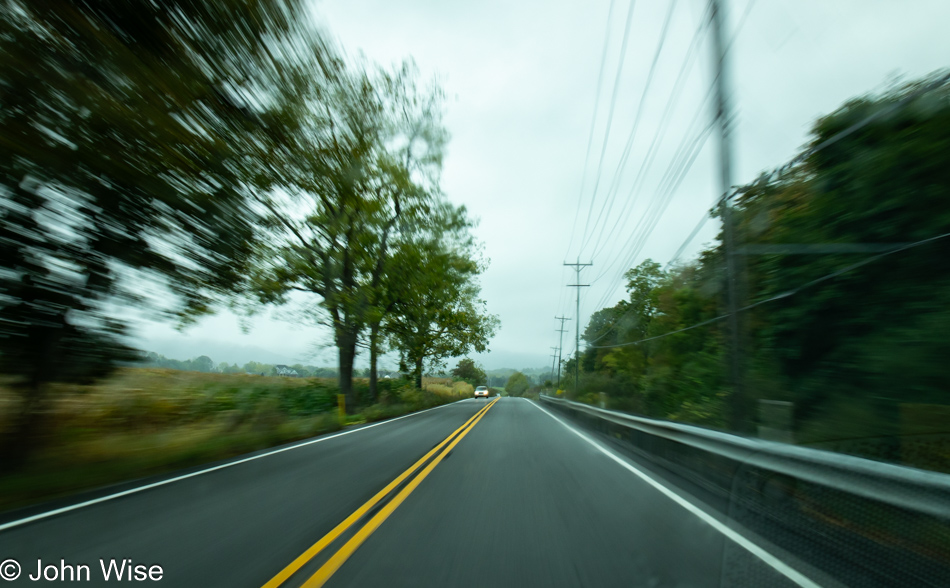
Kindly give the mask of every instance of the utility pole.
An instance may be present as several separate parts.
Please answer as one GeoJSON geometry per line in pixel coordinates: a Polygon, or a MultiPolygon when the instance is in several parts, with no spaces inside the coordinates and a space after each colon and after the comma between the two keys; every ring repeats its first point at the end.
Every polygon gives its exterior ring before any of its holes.
{"type": "Polygon", "coordinates": [[[552,355],[552,369],[550,373],[552,381],[553,380],[555,363],[557,360],[559,353],[559,347],[551,347],[551,348],[554,352],[552,355]]]}
{"type": "Polygon", "coordinates": [[[556,320],[560,320],[561,322],[560,329],[556,330],[559,334],[559,346],[557,367],[558,367],[557,374],[557,388],[560,389],[560,384],[561,360],[561,353],[563,349],[563,333],[567,331],[564,328],[564,322],[572,319],[565,317],[561,317],[555,316],[556,320]]]}
{"type": "Polygon", "coordinates": [[[576,301],[575,328],[576,332],[575,353],[575,395],[579,389],[579,325],[580,321],[579,306],[579,302],[580,288],[591,286],[588,284],[580,284],[579,276],[582,268],[594,265],[591,263],[579,263],[579,257],[575,263],[564,263],[565,266],[574,266],[576,273],[576,284],[569,284],[568,287],[576,287],[576,301]]]}
{"type": "Polygon", "coordinates": [[[713,56],[714,61],[716,102],[716,119],[719,135],[720,185],[723,201],[723,243],[725,251],[726,269],[728,321],[730,333],[730,378],[732,386],[731,411],[731,425],[734,430],[746,430],[750,423],[742,378],[741,364],[740,325],[738,310],[738,272],[736,256],[735,229],[731,199],[733,180],[730,118],[731,113],[728,94],[728,68],[723,27],[723,0],[710,0],[712,34],[715,52],[713,56]]]}

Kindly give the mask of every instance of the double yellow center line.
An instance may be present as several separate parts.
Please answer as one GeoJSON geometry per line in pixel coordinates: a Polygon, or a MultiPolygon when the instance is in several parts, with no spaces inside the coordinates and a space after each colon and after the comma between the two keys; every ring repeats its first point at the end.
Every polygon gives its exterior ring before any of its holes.
{"type": "Polygon", "coordinates": [[[318,588],[324,584],[409,495],[476,424],[499,399],[496,398],[406,470],[303,553],[265,584],[262,588],[277,588],[355,524],[434,455],[439,454],[394,497],[386,504],[310,577],[302,584],[302,588],[318,588]]]}

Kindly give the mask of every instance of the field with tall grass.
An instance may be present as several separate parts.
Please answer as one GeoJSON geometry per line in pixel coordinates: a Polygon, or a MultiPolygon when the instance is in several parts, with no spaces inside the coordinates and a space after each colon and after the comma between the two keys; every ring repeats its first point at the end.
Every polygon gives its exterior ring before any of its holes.
{"type": "MultiPolygon", "coordinates": [[[[8,510],[90,489],[194,466],[338,430],[344,426],[387,419],[472,396],[472,388],[468,384],[427,378],[421,391],[401,380],[380,380],[378,401],[370,404],[366,379],[353,382],[362,404],[341,422],[337,407],[337,385],[334,380],[203,373],[151,368],[125,368],[96,385],[55,385],[51,391],[54,399],[46,412],[38,449],[23,469],[0,477],[0,510],[8,510]]],[[[17,398],[9,388],[0,385],[0,433],[9,423],[9,417],[16,408],[17,398]]]]}

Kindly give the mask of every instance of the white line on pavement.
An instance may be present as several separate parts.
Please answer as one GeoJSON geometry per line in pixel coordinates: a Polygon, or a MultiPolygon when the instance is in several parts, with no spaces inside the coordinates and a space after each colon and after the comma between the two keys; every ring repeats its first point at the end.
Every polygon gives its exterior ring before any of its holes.
{"type": "Polygon", "coordinates": [[[819,585],[740,533],[725,524],[663,483],[637,468],[582,432],[562,420],[534,402],[528,401],[534,406],[555,420],[582,439],[693,514],[799,586],[806,588],[820,588],[819,585]]]}

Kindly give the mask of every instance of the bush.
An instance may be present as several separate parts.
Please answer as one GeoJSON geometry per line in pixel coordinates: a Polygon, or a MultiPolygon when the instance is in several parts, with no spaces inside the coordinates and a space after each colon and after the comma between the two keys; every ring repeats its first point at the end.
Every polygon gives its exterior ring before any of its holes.
{"type": "Polygon", "coordinates": [[[509,378],[505,386],[506,393],[510,396],[518,397],[523,395],[531,385],[527,377],[523,373],[515,371],[509,378]]]}
{"type": "Polygon", "coordinates": [[[280,398],[280,409],[285,413],[291,416],[308,416],[335,409],[337,389],[331,389],[319,382],[313,382],[305,387],[281,390],[279,394],[280,398]]]}

